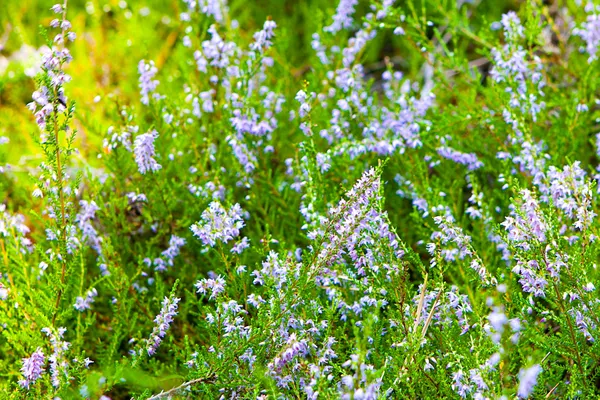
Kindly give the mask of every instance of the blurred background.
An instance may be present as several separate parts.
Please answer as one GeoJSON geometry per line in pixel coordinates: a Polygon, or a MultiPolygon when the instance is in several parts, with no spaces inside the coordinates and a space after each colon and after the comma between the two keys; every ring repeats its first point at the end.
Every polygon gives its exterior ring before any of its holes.
{"type": "MultiPolygon", "coordinates": [[[[78,38],[70,46],[74,59],[68,70],[73,79],[67,87],[67,96],[76,102],[76,124],[81,158],[93,164],[94,157],[86,157],[91,153],[100,152],[103,137],[114,118],[119,107],[138,100],[137,63],[142,59],[153,59],[160,70],[163,64],[189,62],[177,53],[183,34],[178,15],[186,8],[182,0],[141,0],[137,1],[113,0],[68,0],[68,17],[78,38]]],[[[11,164],[15,173],[32,159],[38,157],[35,141],[39,133],[26,104],[31,101],[31,93],[35,90],[34,77],[39,71],[40,49],[47,43],[43,31],[53,17],[50,7],[57,1],[49,0],[3,0],[0,9],[0,136],[7,136],[11,141],[2,151],[9,150],[2,161],[11,164]]],[[[326,11],[332,11],[339,5],[337,0],[234,0],[229,2],[230,23],[235,19],[250,43],[253,34],[269,16],[278,23],[275,59],[301,87],[303,76],[311,67],[307,63],[311,40],[310,33],[329,23],[324,16],[326,11]]],[[[418,56],[418,50],[390,34],[386,36],[378,36],[368,50],[365,61],[368,71],[371,60],[373,74],[383,67],[381,60],[389,56],[406,75],[417,74],[422,62],[413,58],[418,56]]],[[[472,7],[476,12],[471,18],[471,25],[487,24],[499,19],[502,13],[511,8],[511,2],[502,0],[480,2],[472,7]]],[[[415,8],[442,19],[448,1],[425,0],[413,2],[415,8]]],[[[158,75],[161,85],[179,79],[176,71],[173,76],[158,75]]],[[[367,5],[363,3],[359,4],[357,15],[364,15],[367,5]]],[[[396,4],[405,7],[404,0],[397,0],[396,4]]]]}

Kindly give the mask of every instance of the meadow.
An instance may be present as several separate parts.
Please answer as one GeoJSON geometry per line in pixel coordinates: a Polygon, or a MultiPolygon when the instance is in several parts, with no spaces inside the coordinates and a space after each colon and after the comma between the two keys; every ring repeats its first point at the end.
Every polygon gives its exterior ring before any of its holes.
{"type": "Polygon", "coordinates": [[[5,0],[0,7],[0,399],[569,399],[600,397],[599,217],[600,200],[600,2],[580,0],[138,0],[5,0]]]}

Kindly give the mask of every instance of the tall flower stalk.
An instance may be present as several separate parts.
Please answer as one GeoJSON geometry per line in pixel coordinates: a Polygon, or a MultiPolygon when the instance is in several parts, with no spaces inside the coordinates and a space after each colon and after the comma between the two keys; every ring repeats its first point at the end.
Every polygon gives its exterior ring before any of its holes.
{"type": "Polygon", "coordinates": [[[66,181],[69,177],[65,168],[68,163],[69,157],[74,150],[73,145],[75,133],[70,127],[74,111],[74,103],[68,104],[63,86],[72,79],[64,70],[73,59],[65,44],[75,39],[75,35],[71,30],[71,24],[67,19],[67,0],[60,4],[56,4],[50,9],[58,16],[49,23],[51,30],[58,29],[59,31],[48,45],[49,49],[43,55],[41,68],[42,72],[38,80],[38,88],[32,95],[33,100],[28,106],[34,114],[41,133],[39,142],[46,159],[40,166],[41,174],[39,178],[40,183],[34,192],[34,196],[42,196],[47,200],[45,213],[48,217],[46,232],[47,239],[52,242],[57,242],[57,246],[48,252],[50,259],[60,261],[60,287],[58,288],[54,313],[52,319],[54,325],[63,292],[63,287],[67,270],[67,255],[73,252],[77,240],[69,237],[73,231],[71,223],[72,202],[71,198],[76,189],[66,181]],[[60,144],[66,142],[65,146],[60,144]]]}

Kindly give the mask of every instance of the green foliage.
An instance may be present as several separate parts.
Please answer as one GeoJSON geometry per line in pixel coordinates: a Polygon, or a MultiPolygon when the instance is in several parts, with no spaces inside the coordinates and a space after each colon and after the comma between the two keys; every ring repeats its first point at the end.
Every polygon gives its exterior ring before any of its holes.
{"type": "Polygon", "coordinates": [[[574,0],[549,5],[539,1],[341,1],[310,0],[293,2],[277,0],[215,2],[165,1],[74,1],[54,12],[46,1],[9,2],[0,9],[0,197],[0,364],[2,398],[339,398],[350,399],[419,398],[593,398],[598,396],[598,187],[598,50],[598,10],[574,0]]]}

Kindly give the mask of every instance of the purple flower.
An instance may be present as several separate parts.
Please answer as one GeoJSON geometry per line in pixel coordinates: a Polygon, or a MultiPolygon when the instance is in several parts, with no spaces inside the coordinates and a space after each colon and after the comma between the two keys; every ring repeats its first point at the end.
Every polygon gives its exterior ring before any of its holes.
{"type": "Polygon", "coordinates": [[[227,141],[232,148],[234,156],[235,156],[240,164],[243,168],[246,174],[251,174],[255,169],[258,163],[257,159],[255,155],[248,147],[245,143],[233,136],[227,137],[227,141]]]}
{"type": "Polygon", "coordinates": [[[290,363],[294,358],[298,356],[302,356],[308,354],[308,344],[306,339],[298,339],[296,333],[292,333],[289,337],[287,341],[286,345],[282,352],[278,354],[268,366],[272,373],[280,373],[284,366],[290,363]]]}
{"type": "Polygon", "coordinates": [[[225,281],[222,276],[218,276],[214,279],[203,279],[197,282],[195,286],[197,289],[197,293],[204,295],[210,290],[210,294],[209,299],[215,299],[217,296],[225,291],[225,281]]]}
{"type": "Polygon", "coordinates": [[[211,36],[211,40],[205,40],[202,44],[202,52],[195,55],[197,66],[199,70],[204,69],[206,63],[216,68],[225,69],[230,66],[230,59],[240,52],[239,50],[234,42],[225,42],[218,33],[215,25],[211,25],[208,30],[208,32],[211,36]]]}
{"type": "Polygon", "coordinates": [[[300,103],[299,113],[300,117],[304,118],[310,112],[311,108],[310,104],[307,101],[308,97],[306,93],[302,90],[301,90],[296,93],[295,99],[300,103]]]}
{"type": "Polygon", "coordinates": [[[249,239],[246,237],[244,237],[232,247],[231,252],[236,254],[240,254],[246,249],[250,246],[249,239]]]}
{"type": "Polygon", "coordinates": [[[253,350],[252,348],[248,348],[242,356],[240,356],[240,360],[247,362],[250,369],[251,370],[253,370],[253,365],[255,362],[257,358],[257,356],[253,354],[253,350]]]}
{"type": "MultiPolygon", "coordinates": [[[[471,245],[470,246],[471,237],[463,233],[463,230],[455,224],[454,219],[450,216],[443,215],[445,216],[438,216],[434,217],[434,221],[440,228],[442,232],[436,232],[435,237],[439,237],[444,245],[450,242],[456,244],[458,251],[458,255],[461,260],[468,256],[472,256],[471,245]]],[[[446,259],[449,261],[454,261],[453,253],[443,253],[447,254],[446,259]]]]}
{"type": "Polygon", "coordinates": [[[272,283],[280,291],[286,282],[287,282],[289,269],[288,265],[280,260],[278,255],[275,251],[270,251],[266,260],[262,262],[262,269],[253,271],[252,274],[255,278],[253,282],[256,285],[264,285],[267,283],[272,283]]]}
{"type": "Polygon", "coordinates": [[[355,7],[358,3],[358,0],[341,0],[334,15],[332,24],[324,28],[324,31],[329,32],[335,34],[343,29],[347,29],[351,27],[353,21],[352,16],[355,11],[355,7]]]}
{"type": "Polygon", "coordinates": [[[96,289],[92,287],[87,293],[85,298],[81,297],[82,296],[77,297],[76,302],[74,305],[75,309],[81,312],[91,308],[91,304],[93,303],[95,298],[98,294],[96,289]]]}
{"type": "Polygon", "coordinates": [[[29,389],[29,386],[39,379],[44,372],[45,357],[43,352],[39,346],[36,351],[28,358],[23,358],[22,362],[23,364],[21,371],[25,379],[19,381],[19,385],[24,388],[29,389]]]}
{"type": "Polygon", "coordinates": [[[101,249],[102,238],[98,234],[91,221],[95,220],[96,213],[99,209],[96,203],[92,201],[81,200],[79,204],[81,207],[79,212],[76,216],[75,221],[82,234],[82,240],[87,242],[97,253],[100,257],[102,254],[102,247],[101,249]]]}
{"type": "Polygon", "coordinates": [[[164,338],[174,318],[177,314],[178,304],[180,298],[173,297],[172,299],[165,297],[162,303],[162,308],[160,312],[156,317],[154,321],[155,322],[155,326],[147,342],[146,350],[148,355],[151,356],[156,353],[156,351],[164,338]]]}
{"type": "MultiPolygon", "coordinates": [[[[224,15],[228,12],[227,4],[227,0],[203,0],[199,1],[188,0],[184,0],[184,3],[186,3],[190,11],[197,9],[203,14],[208,16],[212,16],[218,23],[223,23],[224,19],[224,15]]],[[[181,19],[186,20],[187,16],[181,19]]]]}
{"type": "Polygon", "coordinates": [[[506,36],[512,40],[524,36],[524,28],[521,23],[520,19],[514,11],[510,11],[502,16],[501,23],[504,30],[506,36]]]}
{"type": "Polygon", "coordinates": [[[190,227],[194,235],[203,242],[204,246],[213,247],[218,242],[226,243],[238,236],[244,224],[242,217],[243,212],[239,204],[235,204],[228,210],[223,207],[219,202],[212,202],[209,207],[202,213],[201,220],[190,227]]]}
{"type": "Polygon", "coordinates": [[[597,58],[597,52],[600,46],[600,15],[596,13],[587,16],[586,22],[579,28],[575,28],[573,31],[574,34],[580,37],[585,41],[586,45],[585,50],[589,55],[588,62],[591,62],[597,58]]]}
{"type": "Polygon", "coordinates": [[[251,44],[250,48],[253,50],[257,50],[261,52],[271,47],[272,45],[271,39],[275,36],[273,32],[277,25],[274,21],[270,20],[266,20],[264,24],[262,30],[255,33],[254,38],[255,42],[251,44]]]}
{"type": "Polygon", "coordinates": [[[521,196],[520,212],[512,211],[510,216],[502,223],[508,233],[508,239],[516,243],[520,247],[527,251],[530,247],[529,240],[534,238],[543,243],[546,241],[546,233],[549,228],[542,213],[541,214],[539,203],[533,195],[531,191],[525,189],[520,192],[521,196]]]}
{"type": "Polygon", "coordinates": [[[150,132],[137,136],[134,142],[134,153],[136,162],[140,173],[144,174],[149,171],[155,172],[161,169],[163,167],[154,159],[155,153],[154,140],[159,136],[155,129],[150,132]]]}
{"type": "Polygon", "coordinates": [[[452,379],[453,379],[452,387],[457,394],[462,398],[467,398],[468,393],[472,391],[472,387],[468,384],[464,378],[464,374],[462,370],[457,372],[453,373],[452,379]]]}
{"type": "Polygon", "coordinates": [[[139,80],[140,93],[142,97],[141,100],[142,104],[147,105],[149,104],[149,94],[153,93],[156,89],[159,83],[159,80],[152,80],[158,71],[153,61],[145,62],[145,60],[140,60],[138,67],[138,71],[140,75],[139,80]]]}
{"type": "Polygon", "coordinates": [[[172,235],[169,241],[169,247],[161,253],[168,265],[172,266],[174,258],[180,254],[180,250],[186,243],[185,239],[179,237],[175,235],[172,235]]]}
{"type": "Polygon", "coordinates": [[[475,384],[480,391],[484,391],[488,389],[488,386],[477,369],[472,369],[469,371],[470,377],[470,379],[473,384],[475,384]]]}
{"type": "Polygon", "coordinates": [[[526,262],[519,260],[516,265],[512,270],[515,273],[521,276],[519,282],[522,286],[524,292],[528,293],[532,293],[537,297],[545,297],[545,287],[547,286],[548,282],[543,278],[541,270],[537,261],[533,260],[526,262]]]}
{"type": "MultiPolygon", "coordinates": [[[[593,336],[590,331],[590,326],[594,330],[596,329],[596,325],[593,321],[588,314],[589,314],[589,309],[587,313],[583,313],[579,310],[571,309],[570,312],[571,316],[575,318],[575,323],[578,328],[583,334],[586,339],[591,342],[595,342],[595,338],[593,336]]],[[[584,310],[588,308],[584,306],[585,308],[584,310]]]]}
{"type": "Polygon", "coordinates": [[[537,383],[538,375],[542,372],[542,368],[537,364],[525,370],[521,369],[519,373],[519,385],[518,389],[517,394],[519,398],[527,398],[532,394],[533,390],[537,383]]]}
{"type": "Polygon", "coordinates": [[[449,147],[441,147],[437,149],[438,154],[443,157],[453,161],[459,164],[465,165],[469,171],[473,171],[483,167],[483,163],[477,159],[477,156],[473,153],[462,153],[449,147]]]}
{"type": "Polygon", "coordinates": [[[68,369],[69,365],[64,353],[69,349],[70,343],[62,340],[67,328],[61,327],[54,331],[51,328],[47,327],[42,329],[42,331],[50,340],[53,350],[52,355],[48,357],[50,364],[51,379],[53,387],[59,387],[61,383],[61,376],[67,380],[69,379],[68,369]]]}

